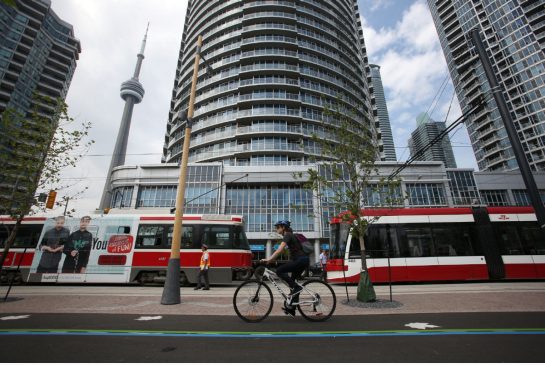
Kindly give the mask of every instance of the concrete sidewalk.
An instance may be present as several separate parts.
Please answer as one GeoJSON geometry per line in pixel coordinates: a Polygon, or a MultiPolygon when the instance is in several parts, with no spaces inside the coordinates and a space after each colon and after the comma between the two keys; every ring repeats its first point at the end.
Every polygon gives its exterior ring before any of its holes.
{"type": "MultiPolygon", "coordinates": [[[[163,287],[117,286],[18,286],[13,288],[7,303],[2,302],[7,287],[0,287],[0,313],[20,314],[41,313],[98,313],[156,315],[176,314],[181,315],[235,315],[232,300],[236,285],[230,286],[212,287],[211,291],[195,291],[191,288],[181,288],[182,304],[166,306],[160,304],[163,287]]],[[[499,283],[428,284],[416,285],[393,285],[393,300],[401,306],[394,308],[360,308],[343,304],[346,299],[345,287],[338,285],[334,286],[338,301],[335,315],[365,315],[388,314],[426,313],[484,312],[514,312],[545,311],[545,282],[505,282],[499,283]]],[[[389,286],[376,286],[377,297],[382,301],[389,301],[389,286]]],[[[282,300],[273,289],[275,302],[271,315],[284,315],[281,309],[282,300]]],[[[348,294],[351,300],[355,300],[357,286],[348,286],[348,294]]]]}

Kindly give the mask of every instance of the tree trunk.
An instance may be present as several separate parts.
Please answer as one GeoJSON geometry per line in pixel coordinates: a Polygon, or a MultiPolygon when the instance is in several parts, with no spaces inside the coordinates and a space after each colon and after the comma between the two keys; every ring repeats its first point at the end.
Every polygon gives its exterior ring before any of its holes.
{"type": "Polygon", "coordinates": [[[15,225],[7,240],[2,254],[0,257],[0,271],[2,270],[5,259],[7,256],[11,247],[14,242],[22,221],[24,217],[20,216],[17,220],[15,225]]]}
{"type": "Polygon", "coordinates": [[[376,294],[369,275],[367,266],[366,257],[366,252],[365,243],[363,235],[360,235],[359,239],[361,254],[362,266],[360,274],[360,278],[357,291],[357,300],[361,302],[374,302],[376,299],[376,294]]]}

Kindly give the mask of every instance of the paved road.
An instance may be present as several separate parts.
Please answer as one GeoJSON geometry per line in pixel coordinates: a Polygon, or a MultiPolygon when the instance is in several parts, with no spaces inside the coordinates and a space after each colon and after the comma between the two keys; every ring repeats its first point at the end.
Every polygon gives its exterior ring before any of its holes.
{"type": "Polygon", "coordinates": [[[141,315],[111,314],[33,314],[19,318],[17,314],[4,313],[0,315],[0,341],[2,345],[2,360],[6,362],[75,362],[79,361],[108,362],[128,361],[179,362],[387,362],[542,362],[545,358],[542,349],[545,342],[545,312],[512,313],[463,313],[401,314],[362,316],[336,316],[326,323],[310,323],[301,318],[271,317],[259,324],[247,324],[232,316],[184,316],[166,315],[147,321],[138,321],[141,315]],[[427,329],[413,329],[406,324],[422,323],[435,326],[427,329]]]}

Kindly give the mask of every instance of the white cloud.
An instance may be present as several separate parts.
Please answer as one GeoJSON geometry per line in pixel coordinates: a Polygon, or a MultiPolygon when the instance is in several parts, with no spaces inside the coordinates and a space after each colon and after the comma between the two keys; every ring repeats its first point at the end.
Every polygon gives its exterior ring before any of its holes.
{"type": "Polygon", "coordinates": [[[364,0],[365,8],[365,9],[369,9],[372,13],[373,12],[380,10],[386,9],[394,5],[394,0],[366,0],[365,2],[364,0]]]}

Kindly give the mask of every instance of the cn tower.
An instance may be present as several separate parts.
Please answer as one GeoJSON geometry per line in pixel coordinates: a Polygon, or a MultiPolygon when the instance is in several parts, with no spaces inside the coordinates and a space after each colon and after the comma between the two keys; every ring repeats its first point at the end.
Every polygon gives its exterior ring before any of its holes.
{"type": "Polygon", "coordinates": [[[145,94],[145,90],[139,81],[139,77],[143,61],[145,57],[144,55],[149,27],[149,22],[142,44],[140,52],[137,56],[137,62],[133,77],[121,84],[120,94],[121,98],[125,101],[125,105],[110,165],[108,171],[106,180],[101,200],[99,210],[103,210],[111,206],[112,192],[110,187],[112,171],[116,167],[124,165],[126,156],[129,135],[134,105],[138,104],[142,101],[145,94]]]}

